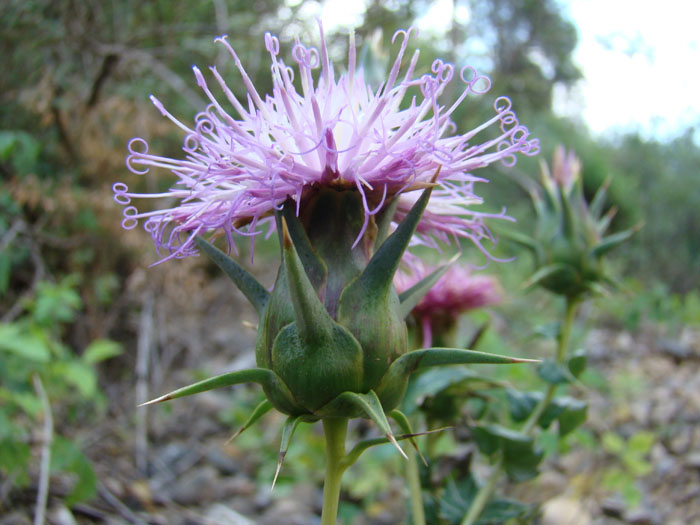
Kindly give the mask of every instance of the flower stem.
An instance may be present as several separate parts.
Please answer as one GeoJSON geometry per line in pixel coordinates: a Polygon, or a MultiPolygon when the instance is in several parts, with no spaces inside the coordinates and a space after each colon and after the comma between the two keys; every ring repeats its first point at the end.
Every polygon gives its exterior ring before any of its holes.
{"type": "Polygon", "coordinates": [[[425,516],[424,512],[418,460],[416,451],[410,447],[407,452],[409,460],[407,466],[407,475],[409,483],[411,502],[413,525],[425,525],[425,516]]]}
{"type": "Polygon", "coordinates": [[[342,461],[345,455],[345,444],[348,420],[344,418],[323,418],[323,425],[326,444],[326,474],[324,484],[321,525],[336,525],[338,510],[342,475],[345,469],[342,461]]]}
{"type": "MultiPolygon", "coordinates": [[[[564,323],[559,334],[556,355],[556,363],[562,364],[566,355],[566,350],[568,346],[571,331],[578,303],[577,299],[571,298],[567,298],[566,303],[566,309],[564,323]]],[[[545,395],[532,412],[521,430],[526,435],[530,435],[542,415],[550,403],[556,391],[557,384],[550,384],[545,395]]]]}
{"type": "MultiPolygon", "coordinates": [[[[476,521],[490,498],[495,488],[503,467],[503,458],[499,457],[488,479],[480,489],[472,503],[467,514],[460,525],[473,525],[476,521]]],[[[556,355],[556,360],[560,365],[564,360],[578,304],[577,298],[567,298],[564,323],[559,334],[556,355]]],[[[522,428],[521,432],[527,436],[531,435],[537,423],[554,396],[557,385],[549,384],[545,395],[532,412],[522,428]]]]}

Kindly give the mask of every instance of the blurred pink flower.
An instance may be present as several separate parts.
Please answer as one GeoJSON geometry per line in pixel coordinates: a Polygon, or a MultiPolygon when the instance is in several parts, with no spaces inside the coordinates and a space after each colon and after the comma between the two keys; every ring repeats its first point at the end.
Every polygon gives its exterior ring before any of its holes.
{"type": "MultiPolygon", "coordinates": [[[[441,276],[435,284],[413,309],[412,313],[421,324],[423,335],[423,348],[432,346],[433,333],[434,329],[443,327],[456,321],[459,315],[473,309],[500,303],[502,299],[502,290],[498,281],[495,277],[484,275],[475,275],[469,267],[455,263],[441,276]]],[[[436,269],[425,264],[414,256],[408,258],[410,268],[409,272],[399,271],[396,276],[394,282],[396,289],[400,293],[410,288],[436,269]]]]}
{"type": "Polygon", "coordinates": [[[273,213],[289,196],[303,207],[305,195],[314,187],[325,186],[358,191],[363,197],[366,224],[358,234],[359,241],[372,215],[380,212],[391,199],[401,194],[396,220],[400,220],[415,199],[403,197],[407,192],[425,187],[440,167],[437,187],[416,233],[415,242],[433,244],[467,237],[481,247],[482,239],[491,237],[482,220],[487,216],[469,207],[482,201],[474,192],[474,182],[484,181],[469,172],[498,161],[512,166],[516,154],[535,155],[540,148],[537,139],[530,138],[528,129],[519,123],[507,97],[496,98],[493,117],[468,133],[456,134],[451,115],[470,93],[482,94],[490,89],[490,80],[468,65],[456,72],[453,66],[436,58],[429,73],[418,76],[414,73],[420,51],[416,50],[406,64],[404,59],[412,30],[396,32],[393,39],[401,44],[386,81],[374,91],[365,82],[362,69],[357,67],[354,35],[350,37],[347,71],[337,77],[329,56],[323,32],[320,28],[320,50],[296,41],[291,54],[299,73],[279,59],[279,39],[267,33],[264,41],[271,58],[272,94],[260,96],[226,36],[215,39],[231,54],[247,92],[245,100],[238,99],[215,67],[209,68],[226,101],[217,100],[199,68],[193,68],[196,81],[211,103],[189,127],[168,112],[157,98],[150,96],[158,110],[184,132],[184,160],[152,154],[145,139],[133,138],[128,145],[127,167],[135,174],[145,174],[153,167],[169,169],[178,179],[172,188],[164,193],[142,194],[131,192],[123,181],[113,185],[114,199],[124,206],[122,226],[131,230],[143,219],[145,229],[151,233],[157,249],[169,252],[163,260],[197,254],[194,237],[208,232],[225,234],[230,246],[235,248],[233,234],[256,236],[264,223],[274,229],[273,213]],[[139,211],[130,201],[153,198],[164,200],[170,207],[153,211],[139,211]],[[440,100],[446,86],[457,77],[463,84],[456,101],[448,105],[440,100]],[[321,67],[315,81],[312,70],[321,67]]]}

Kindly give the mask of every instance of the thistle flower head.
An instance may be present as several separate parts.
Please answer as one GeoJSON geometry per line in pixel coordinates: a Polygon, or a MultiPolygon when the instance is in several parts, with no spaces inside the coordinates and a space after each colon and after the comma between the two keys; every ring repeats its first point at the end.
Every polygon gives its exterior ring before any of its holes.
{"type": "Polygon", "coordinates": [[[273,93],[261,97],[225,36],[216,40],[230,52],[247,92],[247,103],[240,102],[214,67],[210,71],[226,101],[227,110],[213,93],[202,72],[194,68],[195,78],[211,103],[190,128],[175,118],[152,96],[155,106],[185,132],[184,159],[171,159],[150,153],[144,139],[131,140],[127,165],[133,173],[146,173],[151,166],[169,169],[179,180],[164,194],[141,195],[130,192],[124,183],[114,184],[115,200],[125,206],[123,227],[130,228],[143,219],[158,248],[168,250],[163,260],[190,255],[200,249],[224,270],[254,306],[259,316],[255,368],[224,374],[160,397],[159,401],[247,381],[260,382],[268,399],[256,417],[272,406],[289,415],[289,433],[298,422],[327,418],[368,417],[395,443],[385,414],[398,406],[413,371],[443,364],[514,363],[518,359],[453,348],[432,348],[408,352],[406,316],[433,282],[430,277],[399,297],[392,280],[410,243],[430,243],[463,237],[479,243],[489,235],[482,221],[486,215],[468,207],[481,202],[472,190],[478,179],[469,172],[497,161],[513,164],[516,154],[535,154],[539,145],[519,123],[507,98],[497,98],[494,117],[464,135],[453,135],[452,113],[469,94],[485,92],[491,83],[468,66],[456,73],[453,66],[436,59],[429,73],[416,76],[418,51],[405,61],[411,30],[393,35],[399,49],[385,82],[373,91],[365,82],[362,69],[357,68],[354,40],[350,39],[347,72],[336,77],[322,32],[319,50],[296,43],[291,53],[298,72],[281,61],[277,37],[267,34],[264,40],[271,59],[273,93]],[[224,234],[232,248],[235,233],[255,237],[265,222],[278,231],[282,257],[274,288],[268,291],[232,259],[202,237],[202,233],[224,234]],[[140,213],[130,202],[138,197],[169,197],[172,208],[140,213]],[[459,78],[463,85],[458,100],[448,105],[440,101],[446,85],[459,78]],[[497,131],[482,138],[488,127],[497,131]]]}
{"type": "Polygon", "coordinates": [[[536,272],[526,281],[529,286],[539,284],[552,292],[572,298],[577,298],[588,292],[603,292],[606,285],[615,285],[614,281],[604,273],[603,258],[605,254],[625,241],[634,234],[638,227],[609,235],[605,235],[616,212],[614,207],[604,213],[605,201],[609,180],[602,184],[589,204],[584,196],[580,162],[573,151],[566,152],[563,146],[558,146],[554,154],[551,172],[546,162],[541,162],[541,173],[542,191],[533,193],[532,197],[537,217],[536,227],[532,239],[520,238],[516,240],[532,251],[535,258],[536,272]]]}
{"type": "Polygon", "coordinates": [[[319,186],[354,191],[361,195],[365,217],[357,236],[358,242],[372,220],[392,200],[400,196],[396,218],[398,222],[412,206],[410,191],[425,188],[440,167],[436,190],[416,233],[414,242],[433,243],[463,237],[479,244],[490,236],[482,220],[487,216],[469,207],[482,201],[474,192],[474,184],[482,180],[470,172],[498,161],[512,165],[517,154],[534,155],[540,145],[519,122],[507,97],[496,98],[493,117],[468,133],[456,134],[451,116],[467,96],[488,92],[491,81],[467,65],[456,72],[455,67],[436,58],[429,72],[417,74],[418,50],[409,56],[407,47],[415,30],[397,31],[392,39],[398,49],[387,78],[375,91],[366,84],[363,70],[357,66],[355,40],[351,34],[346,72],[337,75],[320,28],[320,48],[308,47],[297,40],[290,53],[297,69],[287,65],[280,57],[280,41],[268,32],[264,42],[271,59],[272,92],[264,96],[257,91],[235,51],[224,36],[215,40],[231,54],[246,93],[243,99],[237,96],[214,66],[210,68],[209,81],[198,67],[193,68],[196,82],[211,103],[188,125],[174,117],[154,95],[150,98],[160,112],[182,130],[184,159],[173,159],[153,153],[143,138],[133,138],[128,145],[127,167],[135,174],[145,174],[153,167],[170,170],[177,180],[167,193],[143,194],[131,192],[123,181],[113,186],[115,200],[124,206],[122,227],[131,229],[141,221],[151,234],[158,250],[167,252],[163,260],[196,254],[195,236],[207,233],[225,236],[234,249],[234,234],[255,237],[266,223],[274,228],[273,211],[289,198],[294,199],[298,212],[319,186]],[[140,211],[132,203],[133,199],[162,198],[172,206],[152,211],[140,211]],[[443,100],[447,84],[460,83],[456,101],[443,100]]]}
{"type": "MultiPolygon", "coordinates": [[[[502,290],[497,280],[491,276],[475,274],[468,265],[460,264],[452,264],[442,275],[417,304],[413,308],[412,312],[418,316],[429,315],[447,315],[455,318],[467,311],[499,303],[502,299],[502,290]]],[[[399,293],[403,292],[409,289],[437,269],[417,259],[411,258],[410,270],[397,272],[394,283],[399,293]]]]}

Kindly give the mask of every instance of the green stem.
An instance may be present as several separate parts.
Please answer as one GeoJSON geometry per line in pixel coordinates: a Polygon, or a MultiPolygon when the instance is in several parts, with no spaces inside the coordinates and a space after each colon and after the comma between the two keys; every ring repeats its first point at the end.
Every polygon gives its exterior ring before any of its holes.
{"type": "Polygon", "coordinates": [[[411,505],[413,521],[413,525],[425,525],[425,516],[424,512],[421,487],[419,469],[419,465],[416,451],[409,447],[407,451],[408,456],[407,473],[409,484],[411,500],[411,505]]]}
{"type": "MultiPolygon", "coordinates": [[[[578,303],[576,299],[571,298],[567,298],[564,323],[558,337],[558,344],[556,354],[556,359],[557,363],[562,364],[566,355],[566,349],[567,349],[578,303]]],[[[526,436],[531,434],[540,418],[549,405],[555,394],[557,385],[550,384],[545,395],[532,412],[521,430],[526,436]]]]}
{"type": "Polygon", "coordinates": [[[338,510],[342,475],[345,469],[342,461],[345,455],[345,445],[348,420],[344,418],[323,418],[323,425],[326,444],[326,474],[324,484],[321,525],[336,525],[338,510]]]}
{"type": "MultiPolygon", "coordinates": [[[[503,467],[503,458],[499,457],[488,479],[480,489],[472,503],[468,513],[460,525],[473,525],[476,521],[490,498],[495,488],[503,467]]],[[[578,303],[576,298],[566,298],[566,312],[563,326],[559,335],[556,353],[556,361],[560,364],[564,362],[578,303]]],[[[554,396],[556,389],[556,385],[550,384],[543,398],[538,404],[528,418],[522,429],[522,433],[529,436],[554,396]]]]}
{"type": "Polygon", "coordinates": [[[470,506],[469,510],[462,522],[462,525],[473,525],[480,515],[495,489],[498,480],[500,476],[503,465],[503,457],[499,456],[487,481],[479,490],[475,498],[470,506]]]}

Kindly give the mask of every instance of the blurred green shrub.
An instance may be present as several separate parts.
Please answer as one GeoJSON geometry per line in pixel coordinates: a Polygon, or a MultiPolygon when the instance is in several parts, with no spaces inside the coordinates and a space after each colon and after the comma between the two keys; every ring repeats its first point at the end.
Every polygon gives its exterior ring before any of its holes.
{"type": "MultiPolygon", "coordinates": [[[[96,364],[121,353],[121,346],[112,341],[100,339],[94,341],[79,355],[62,341],[63,332],[67,324],[74,322],[83,302],[76,290],[78,279],[71,275],[57,283],[42,282],[38,284],[35,295],[25,301],[23,315],[10,322],[0,323],[0,473],[15,487],[25,486],[29,481],[32,446],[39,444],[34,434],[43,415],[42,401],[32,385],[32,378],[38,376],[46,391],[55,421],[74,423],[94,413],[105,400],[98,387],[96,364]]],[[[51,445],[51,471],[69,473],[75,475],[75,482],[65,501],[69,504],[89,499],[96,494],[96,476],[89,461],[81,451],[79,445],[66,435],[59,424],[51,445]]]]}

